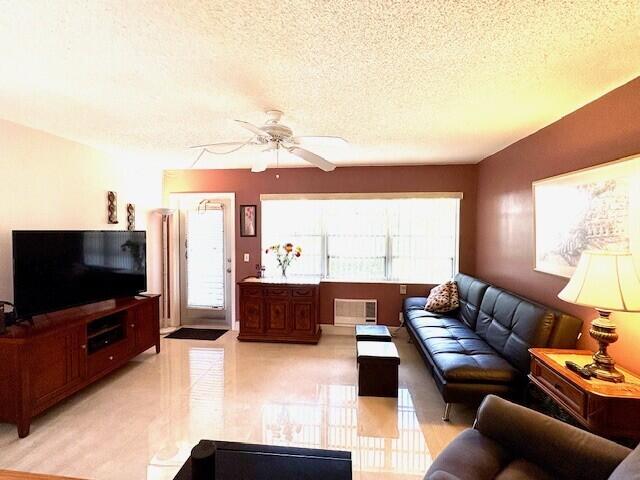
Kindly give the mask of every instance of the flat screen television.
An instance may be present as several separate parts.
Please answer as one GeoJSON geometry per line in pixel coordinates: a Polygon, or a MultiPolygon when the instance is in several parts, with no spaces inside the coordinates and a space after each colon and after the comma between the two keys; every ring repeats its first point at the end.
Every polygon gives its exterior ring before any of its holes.
{"type": "Polygon", "coordinates": [[[13,261],[14,303],[18,318],[22,319],[74,306],[134,295],[146,290],[146,231],[13,231],[13,261]]]}

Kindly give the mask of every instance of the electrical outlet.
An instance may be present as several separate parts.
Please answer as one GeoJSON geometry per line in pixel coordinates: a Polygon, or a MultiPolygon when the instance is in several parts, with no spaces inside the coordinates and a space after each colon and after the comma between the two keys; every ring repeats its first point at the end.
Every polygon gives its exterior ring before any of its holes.
{"type": "Polygon", "coordinates": [[[400,294],[403,295],[407,294],[407,286],[405,285],[400,285],[400,294]]]}
{"type": "Polygon", "coordinates": [[[248,263],[250,260],[250,254],[248,253],[244,253],[244,254],[243,258],[244,262],[248,263]]]}

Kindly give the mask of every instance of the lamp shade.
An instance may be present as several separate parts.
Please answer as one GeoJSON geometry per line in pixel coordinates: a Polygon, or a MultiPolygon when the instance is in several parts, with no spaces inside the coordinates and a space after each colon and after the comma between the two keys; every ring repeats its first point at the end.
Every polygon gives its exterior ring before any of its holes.
{"type": "Polygon", "coordinates": [[[558,295],[560,299],[576,304],[595,308],[604,311],[640,312],[640,275],[635,265],[633,257],[630,252],[586,251],[583,252],[575,272],[566,286],[558,295]]]}

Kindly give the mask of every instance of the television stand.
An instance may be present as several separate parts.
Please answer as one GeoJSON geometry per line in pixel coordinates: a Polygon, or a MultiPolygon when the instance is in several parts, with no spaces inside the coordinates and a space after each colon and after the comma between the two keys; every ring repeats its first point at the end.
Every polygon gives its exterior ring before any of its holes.
{"type": "Polygon", "coordinates": [[[24,438],[29,434],[31,419],[66,398],[122,366],[139,354],[154,346],[156,353],[160,353],[159,316],[159,295],[150,295],[143,297],[130,297],[85,305],[33,317],[31,324],[23,323],[10,326],[0,338],[0,422],[16,423],[19,438],[24,438]]]}

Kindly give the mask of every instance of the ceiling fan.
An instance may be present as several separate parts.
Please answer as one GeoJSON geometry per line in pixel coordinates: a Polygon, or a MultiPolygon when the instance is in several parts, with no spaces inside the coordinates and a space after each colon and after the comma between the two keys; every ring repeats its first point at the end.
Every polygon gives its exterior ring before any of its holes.
{"type": "MultiPolygon", "coordinates": [[[[344,138],[337,136],[294,136],[293,131],[287,126],[279,122],[284,113],[278,110],[267,110],[266,114],[268,118],[263,126],[257,126],[243,120],[234,120],[241,126],[252,133],[252,137],[245,141],[215,143],[191,146],[190,148],[201,150],[198,156],[191,166],[194,167],[205,153],[218,154],[227,154],[235,152],[247,146],[267,146],[262,152],[275,151],[277,161],[280,150],[284,150],[327,172],[334,170],[336,166],[321,156],[301,147],[300,144],[306,139],[318,139],[328,142],[346,144],[347,142],[344,138]],[[216,148],[226,148],[226,151],[217,151],[216,148]]],[[[261,172],[266,170],[268,161],[264,155],[257,154],[251,172],[261,172]]]]}

